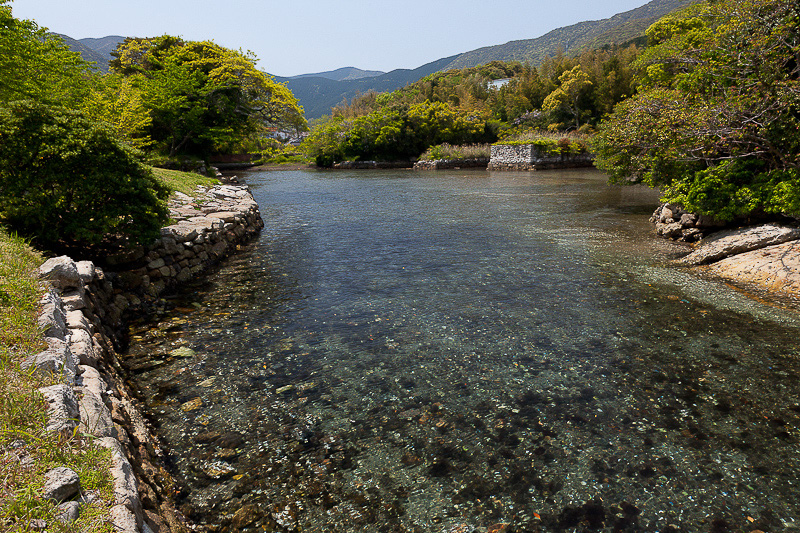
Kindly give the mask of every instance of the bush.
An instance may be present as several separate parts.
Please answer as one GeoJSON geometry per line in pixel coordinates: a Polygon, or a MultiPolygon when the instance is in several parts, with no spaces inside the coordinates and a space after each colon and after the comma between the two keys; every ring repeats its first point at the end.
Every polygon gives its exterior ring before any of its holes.
{"type": "Polygon", "coordinates": [[[462,145],[454,146],[447,143],[429,147],[420,157],[420,160],[432,161],[437,160],[470,159],[486,158],[490,157],[491,148],[489,144],[480,144],[462,145]]]}
{"type": "Polygon", "coordinates": [[[98,243],[110,234],[141,243],[157,237],[161,226],[169,218],[165,202],[169,192],[136,157],[129,149],[123,146],[107,131],[78,112],[27,101],[11,103],[0,109],[0,218],[10,227],[45,247],[56,247],[60,243],[87,245],[98,243]]]}

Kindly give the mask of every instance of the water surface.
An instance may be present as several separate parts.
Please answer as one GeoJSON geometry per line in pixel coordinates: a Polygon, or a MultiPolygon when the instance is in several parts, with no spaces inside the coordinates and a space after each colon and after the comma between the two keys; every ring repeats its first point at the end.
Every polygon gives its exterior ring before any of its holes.
{"type": "Polygon", "coordinates": [[[784,531],[800,519],[798,424],[800,416],[800,330],[795,313],[760,303],[716,281],[700,278],[668,262],[686,250],[654,237],[647,220],[658,199],[647,189],[608,187],[601,173],[582,170],[526,173],[371,171],[343,172],[254,172],[246,174],[267,224],[259,239],[169,302],[164,316],[136,328],[126,362],[169,451],[170,468],[184,488],[178,497],[182,510],[201,526],[223,531],[408,531],[412,532],[587,531],[784,531]]]}

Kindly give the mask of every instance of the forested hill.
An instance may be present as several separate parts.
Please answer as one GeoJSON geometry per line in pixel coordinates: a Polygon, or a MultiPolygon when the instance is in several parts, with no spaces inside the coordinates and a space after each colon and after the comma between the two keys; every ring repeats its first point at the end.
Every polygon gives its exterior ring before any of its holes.
{"type": "Polygon", "coordinates": [[[381,76],[356,80],[336,81],[319,77],[295,78],[276,78],[277,81],[285,82],[304,108],[307,118],[317,118],[330,112],[332,107],[359,94],[373,90],[379,92],[392,91],[436,72],[485,64],[491,61],[518,61],[536,66],[548,57],[555,55],[560,48],[568,55],[574,55],[584,48],[598,48],[606,45],[621,44],[643,37],[646,29],[662,16],[699,0],[653,0],[644,6],[598,21],[589,21],[554,30],[539,38],[511,42],[501,45],[483,48],[436,61],[413,70],[396,70],[381,76]]]}
{"type": "Polygon", "coordinates": [[[298,77],[290,78],[274,77],[276,81],[286,84],[293,93],[303,107],[307,118],[317,118],[330,113],[332,107],[340,103],[345,99],[349,100],[360,94],[364,94],[370,91],[383,92],[392,91],[434,73],[442,70],[458,56],[451,56],[427,64],[412,70],[406,69],[397,69],[382,75],[373,77],[339,81],[321,77],[298,77]]]}
{"type": "Polygon", "coordinates": [[[698,1],[699,0],[653,0],[644,6],[597,21],[587,21],[554,30],[538,38],[514,41],[501,45],[485,47],[458,55],[445,69],[465,68],[485,64],[491,61],[516,61],[538,65],[546,58],[555,55],[560,48],[568,55],[573,55],[585,48],[598,48],[606,45],[626,43],[643,36],[646,29],[664,15],[698,1]]]}

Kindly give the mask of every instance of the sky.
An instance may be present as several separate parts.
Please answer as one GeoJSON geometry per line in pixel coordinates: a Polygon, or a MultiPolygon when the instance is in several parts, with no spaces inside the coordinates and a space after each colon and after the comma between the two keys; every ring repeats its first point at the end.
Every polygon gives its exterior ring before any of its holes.
{"type": "Polygon", "coordinates": [[[600,20],[645,4],[648,0],[420,0],[339,0],[333,1],[281,0],[11,0],[12,11],[16,18],[33,19],[41,26],[76,39],[112,35],[147,37],[168,34],[180,36],[188,40],[211,40],[224,47],[253,51],[259,59],[258,67],[278,77],[326,71],[349,66],[370,70],[388,71],[399,68],[415,68],[432,61],[485,46],[538,37],[553,29],[587,20],[600,20]]]}

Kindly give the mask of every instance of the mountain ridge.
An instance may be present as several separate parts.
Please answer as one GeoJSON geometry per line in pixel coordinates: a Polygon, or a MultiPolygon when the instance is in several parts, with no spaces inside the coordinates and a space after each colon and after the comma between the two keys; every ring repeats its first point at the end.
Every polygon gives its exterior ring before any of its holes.
{"type": "Polygon", "coordinates": [[[336,81],[346,81],[358,79],[376,77],[386,74],[386,72],[365,70],[350,66],[351,67],[343,67],[335,70],[316,73],[303,74],[289,77],[291,79],[296,79],[314,77],[319,77],[329,79],[336,81]]]}

